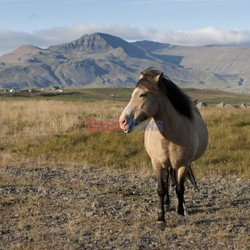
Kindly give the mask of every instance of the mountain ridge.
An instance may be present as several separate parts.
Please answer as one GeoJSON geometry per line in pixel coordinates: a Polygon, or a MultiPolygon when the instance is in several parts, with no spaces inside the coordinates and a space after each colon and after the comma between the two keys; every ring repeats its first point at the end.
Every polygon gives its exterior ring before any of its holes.
{"type": "Polygon", "coordinates": [[[31,45],[24,45],[11,52],[0,57],[0,87],[5,88],[18,87],[22,88],[37,87],[49,87],[53,85],[57,85],[67,87],[133,87],[138,78],[139,73],[146,68],[153,66],[161,70],[181,87],[212,88],[217,88],[235,91],[246,91],[250,89],[248,79],[250,79],[249,71],[246,66],[250,59],[250,50],[233,46],[229,48],[225,46],[191,47],[160,43],[146,40],[129,43],[121,38],[103,33],[97,32],[92,34],[83,36],[71,42],[57,45],[51,46],[46,49],[42,49],[31,45]]]}
{"type": "Polygon", "coordinates": [[[88,53],[97,53],[106,52],[113,49],[122,48],[130,57],[145,58],[146,56],[146,51],[143,50],[135,46],[131,43],[129,43],[122,39],[118,37],[112,36],[108,34],[97,32],[90,35],[85,35],[76,40],[73,41],[69,43],[65,43],[60,45],[51,46],[47,49],[49,50],[57,52],[61,52],[68,53],[76,51],[88,53]]]}

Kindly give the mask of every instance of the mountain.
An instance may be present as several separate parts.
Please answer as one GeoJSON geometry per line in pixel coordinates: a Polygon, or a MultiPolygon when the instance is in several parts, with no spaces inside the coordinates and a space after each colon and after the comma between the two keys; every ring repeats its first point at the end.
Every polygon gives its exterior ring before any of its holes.
{"type": "Polygon", "coordinates": [[[0,58],[0,62],[9,63],[13,62],[14,63],[18,61],[24,60],[26,58],[35,54],[41,50],[43,50],[39,48],[31,45],[24,45],[22,46],[10,53],[2,56],[0,58]]]}
{"type": "Polygon", "coordinates": [[[248,48],[228,46],[188,47],[147,41],[141,41],[130,43],[120,38],[108,34],[98,33],[85,35],[78,39],[69,43],[53,46],[43,49],[29,45],[22,46],[14,51],[0,57],[0,87],[5,88],[12,88],[49,87],[55,85],[69,87],[133,87],[138,78],[139,73],[146,68],[151,67],[155,67],[161,70],[175,82],[182,87],[217,88],[239,91],[249,90],[250,86],[247,79],[249,79],[249,71],[246,66],[249,65],[250,52],[248,48]]]}
{"type": "Polygon", "coordinates": [[[118,37],[112,36],[107,34],[99,33],[94,33],[94,34],[82,36],[81,38],[69,43],[66,43],[61,45],[53,46],[49,47],[49,50],[59,53],[69,53],[73,52],[92,53],[98,53],[105,52],[109,51],[113,49],[122,48],[125,53],[131,57],[140,58],[145,58],[146,56],[146,52],[138,47],[133,45],[118,37]]]}
{"type": "Polygon", "coordinates": [[[23,46],[19,48],[11,53],[4,55],[0,58],[0,86],[4,88],[18,87],[22,88],[35,87],[48,87],[52,85],[68,86],[73,87],[99,87],[112,86],[125,87],[134,85],[136,68],[140,61],[151,61],[149,53],[117,37],[106,34],[99,33],[95,33],[90,35],[86,35],[70,43],[52,46],[47,49],[42,49],[31,46],[23,46]]]}
{"type": "Polygon", "coordinates": [[[152,41],[144,40],[142,41],[138,41],[131,43],[134,45],[140,48],[144,49],[148,51],[153,52],[158,50],[167,49],[174,47],[175,45],[170,44],[166,43],[161,43],[152,41]]]}
{"type": "MultiPolygon", "coordinates": [[[[221,76],[224,84],[216,81],[214,84],[210,83],[210,87],[225,88],[237,91],[250,91],[250,71],[249,67],[250,63],[250,46],[229,46],[214,45],[197,47],[183,46],[152,42],[150,41],[137,41],[139,42],[132,43],[142,49],[146,49],[157,56],[168,58],[168,60],[178,64],[187,69],[195,69],[202,72],[212,72],[221,76]]],[[[202,80],[206,82],[206,78],[202,80]]]]}

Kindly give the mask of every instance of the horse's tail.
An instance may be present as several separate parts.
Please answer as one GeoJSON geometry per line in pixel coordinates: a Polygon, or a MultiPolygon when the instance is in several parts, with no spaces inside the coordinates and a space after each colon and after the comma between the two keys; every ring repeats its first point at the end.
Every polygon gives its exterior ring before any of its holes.
{"type": "MultiPolygon", "coordinates": [[[[191,165],[190,165],[187,172],[187,177],[191,183],[192,184],[194,185],[195,189],[199,190],[197,183],[192,170],[191,165]]],[[[177,180],[176,171],[174,169],[170,168],[169,171],[169,179],[172,184],[170,185],[172,186],[176,186],[177,182],[177,180]]]]}
{"type": "Polygon", "coordinates": [[[187,172],[187,177],[192,184],[194,185],[195,189],[197,189],[199,192],[199,189],[195,178],[192,170],[191,165],[190,165],[187,172]]]}

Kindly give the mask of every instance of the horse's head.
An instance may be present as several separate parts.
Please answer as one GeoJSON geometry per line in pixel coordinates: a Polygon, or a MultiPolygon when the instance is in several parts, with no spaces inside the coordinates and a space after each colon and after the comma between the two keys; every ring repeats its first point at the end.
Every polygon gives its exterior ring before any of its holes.
{"type": "Polygon", "coordinates": [[[136,85],[136,87],[133,92],[130,100],[128,104],[122,113],[119,120],[120,126],[126,133],[130,132],[137,124],[147,119],[156,115],[159,109],[160,99],[160,94],[158,90],[158,84],[162,77],[163,73],[159,71],[155,70],[151,70],[149,75],[145,73],[141,72],[140,78],[136,85]]]}

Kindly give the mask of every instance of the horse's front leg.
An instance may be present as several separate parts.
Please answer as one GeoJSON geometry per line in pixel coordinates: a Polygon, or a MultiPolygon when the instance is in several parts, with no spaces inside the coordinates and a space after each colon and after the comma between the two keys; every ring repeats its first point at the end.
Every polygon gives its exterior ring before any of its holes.
{"type": "Polygon", "coordinates": [[[167,191],[166,186],[166,179],[167,171],[160,166],[156,167],[158,168],[154,168],[155,170],[157,180],[158,184],[157,192],[159,197],[158,212],[157,224],[158,223],[165,223],[165,216],[164,203],[164,199],[167,191]]]}

